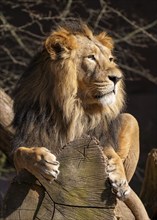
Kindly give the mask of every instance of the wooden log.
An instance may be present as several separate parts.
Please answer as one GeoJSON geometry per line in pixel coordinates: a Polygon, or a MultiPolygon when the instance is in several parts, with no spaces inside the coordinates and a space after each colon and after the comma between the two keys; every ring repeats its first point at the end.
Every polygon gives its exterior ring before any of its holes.
{"type": "Polygon", "coordinates": [[[10,155],[12,149],[11,145],[11,141],[13,137],[14,132],[12,127],[11,124],[13,117],[14,116],[12,107],[13,105],[13,101],[1,88],[0,90],[0,150],[1,150],[8,156],[9,160],[10,158],[11,160],[10,155]]]}
{"type": "Polygon", "coordinates": [[[140,196],[145,206],[146,207],[151,218],[152,219],[157,219],[157,149],[153,148],[151,151],[148,155],[145,172],[145,175],[143,185],[142,187],[140,196]]]}
{"type": "Polygon", "coordinates": [[[21,215],[20,220],[28,219],[57,220],[84,220],[88,219],[92,220],[97,219],[107,219],[105,220],[113,219],[117,216],[121,216],[121,219],[128,219],[132,220],[135,219],[128,208],[123,205],[125,212],[120,213],[119,208],[116,208],[117,201],[115,196],[111,191],[110,185],[107,179],[108,175],[105,169],[107,161],[98,142],[90,137],[84,137],[73,142],[66,146],[57,157],[61,164],[60,173],[57,179],[52,184],[41,178],[39,183],[36,183],[34,178],[27,173],[21,173],[12,184],[12,186],[7,194],[5,201],[5,207],[3,210],[3,216],[5,220],[19,219],[16,217],[21,215]],[[13,204],[11,202],[15,197],[19,199],[13,204]],[[46,214],[49,209],[49,215],[44,215],[46,214]],[[31,206],[29,205],[31,200],[31,206]]]}
{"type": "Polygon", "coordinates": [[[7,131],[13,132],[12,128],[13,127],[9,126],[14,116],[12,108],[13,106],[13,101],[10,96],[7,95],[4,91],[5,90],[0,89],[0,123],[2,127],[7,127],[7,131]]]}

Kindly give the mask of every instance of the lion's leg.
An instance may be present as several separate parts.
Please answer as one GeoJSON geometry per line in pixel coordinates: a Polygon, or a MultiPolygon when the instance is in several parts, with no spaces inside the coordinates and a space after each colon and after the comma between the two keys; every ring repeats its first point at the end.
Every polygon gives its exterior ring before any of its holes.
{"type": "Polygon", "coordinates": [[[20,170],[25,169],[34,175],[35,177],[40,178],[42,177],[46,179],[51,182],[52,181],[56,178],[59,173],[59,169],[58,171],[59,166],[59,162],[57,160],[56,162],[56,157],[47,149],[43,147],[33,147],[29,148],[23,147],[18,147],[14,152],[14,162],[17,172],[22,171],[20,170]]]}
{"type": "Polygon", "coordinates": [[[113,190],[117,195],[120,199],[125,199],[130,192],[130,188],[128,184],[133,175],[138,161],[139,153],[139,131],[138,124],[135,118],[132,116],[128,114],[122,114],[120,117],[120,121],[121,126],[119,132],[118,144],[118,148],[116,152],[115,151],[112,147],[113,146],[106,146],[104,149],[104,153],[108,158],[108,166],[109,178],[112,185],[113,190]]]}
{"type": "MultiPolygon", "coordinates": [[[[128,182],[130,181],[135,171],[139,157],[139,129],[138,124],[136,120],[132,115],[126,114],[122,114],[120,117],[121,123],[121,127],[119,135],[118,145],[119,145],[117,152],[117,153],[120,157],[122,159],[125,171],[125,174],[128,182]]],[[[141,219],[145,220],[149,220],[149,217],[146,211],[144,206],[139,198],[133,190],[131,189],[128,197],[126,198],[125,199],[125,203],[129,208],[132,212],[137,220],[141,220],[141,219]]]]}
{"type": "Polygon", "coordinates": [[[130,181],[134,173],[138,162],[139,156],[139,129],[138,124],[136,120],[132,115],[128,114],[122,114],[120,117],[121,123],[121,127],[119,135],[118,144],[117,154],[119,155],[123,162],[124,166],[125,172],[128,182],[130,181]]]}

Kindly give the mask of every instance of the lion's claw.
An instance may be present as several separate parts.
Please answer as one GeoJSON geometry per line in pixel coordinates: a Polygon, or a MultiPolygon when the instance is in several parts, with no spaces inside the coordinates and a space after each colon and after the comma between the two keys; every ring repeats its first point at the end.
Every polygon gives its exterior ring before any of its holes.
{"type": "Polygon", "coordinates": [[[122,179],[118,181],[119,180],[116,180],[112,182],[111,178],[110,181],[112,187],[112,191],[119,199],[124,200],[127,198],[130,192],[130,188],[126,179],[122,179]]]}
{"type": "Polygon", "coordinates": [[[23,169],[25,169],[27,170],[40,180],[41,178],[45,178],[47,180],[51,182],[55,179],[56,179],[59,173],[59,163],[56,159],[55,155],[52,154],[47,148],[41,147],[31,147],[33,148],[19,147],[15,152],[14,157],[14,161],[16,168],[18,172],[23,169]]]}
{"type": "Polygon", "coordinates": [[[130,188],[126,179],[124,172],[119,172],[120,168],[119,170],[117,166],[115,165],[117,164],[112,164],[110,163],[107,168],[107,171],[109,175],[109,180],[111,184],[112,188],[112,191],[119,199],[124,200],[127,198],[130,192],[130,188]]]}
{"type": "Polygon", "coordinates": [[[36,176],[40,175],[46,179],[47,180],[51,182],[55,179],[56,179],[59,173],[59,168],[60,164],[56,159],[56,158],[51,152],[44,148],[42,148],[41,154],[39,158],[42,158],[40,159],[34,163],[34,170],[33,168],[34,173],[32,173],[36,176]]]}

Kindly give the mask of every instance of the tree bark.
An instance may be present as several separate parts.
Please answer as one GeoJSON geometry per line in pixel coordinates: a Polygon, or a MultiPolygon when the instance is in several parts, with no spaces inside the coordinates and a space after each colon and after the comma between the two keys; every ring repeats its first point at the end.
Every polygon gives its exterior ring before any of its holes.
{"type": "Polygon", "coordinates": [[[12,106],[13,108],[13,101],[1,88],[0,90],[0,150],[1,150],[7,155],[9,159],[11,159],[10,154],[12,150],[11,144],[11,140],[13,137],[14,132],[12,127],[11,124],[13,117],[14,116],[12,106]]]}
{"type": "Polygon", "coordinates": [[[141,192],[141,196],[140,196],[144,204],[147,209],[149,214],[150,214],[151,219],[157,219],[157,149],[152,149],[150,153],[148,155],[145,172],[145,175],[143,184],[141,192]]]}

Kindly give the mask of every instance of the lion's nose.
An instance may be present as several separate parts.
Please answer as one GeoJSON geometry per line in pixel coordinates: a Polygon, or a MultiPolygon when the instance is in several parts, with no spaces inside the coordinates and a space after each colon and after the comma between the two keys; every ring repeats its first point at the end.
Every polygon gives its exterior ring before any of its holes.
{"type": "Polygon", "coordinates": [[[121,78],[122,80],[122,77],[118,77],[113,75],[114,76],[108,76],[109,80],[111,80],[115,85],[121,78]]]}

